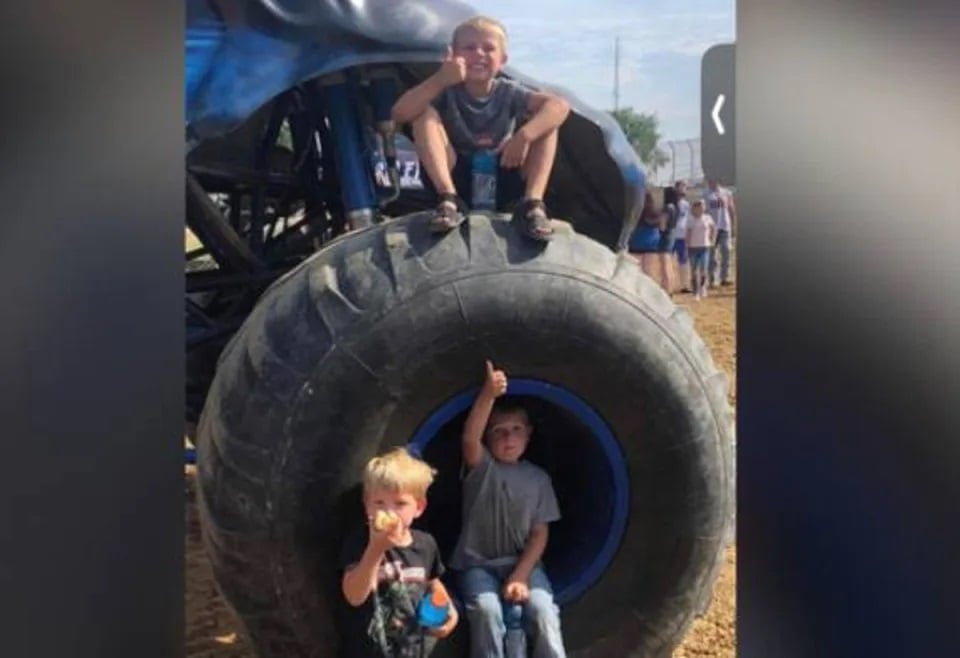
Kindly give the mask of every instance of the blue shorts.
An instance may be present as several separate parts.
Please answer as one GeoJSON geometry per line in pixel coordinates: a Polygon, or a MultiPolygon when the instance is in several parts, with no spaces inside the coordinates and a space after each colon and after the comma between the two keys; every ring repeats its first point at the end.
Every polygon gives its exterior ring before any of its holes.
{"type": "Polygon", "coordinates": [[[705,271],[708,269],[710,248],[708,247],[692,247],[688,249],[692,269],[705,271]]]}
{"type": "Polygon", "coordinates": [[[629,246],[630,253],[654,253],[659,251],[660,237],[660,231],[658,227],[648,225],[642,222],[636,228],[630,237],[629,246]]]}
{"type": "Polygon", "coordinates": [[[676,255],[677,259],[679,265],[686,265],[688,262],[688,252],[685,238],[678,238],[674,240],[673,250],[676,255]]]}

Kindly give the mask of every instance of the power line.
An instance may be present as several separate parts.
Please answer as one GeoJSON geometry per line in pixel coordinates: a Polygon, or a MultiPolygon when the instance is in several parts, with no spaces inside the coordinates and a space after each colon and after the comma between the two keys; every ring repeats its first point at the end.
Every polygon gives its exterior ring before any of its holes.
{"type": "Polygon", "coordinates": [[[616,112],[619,108],[619,75],[620,53],[620,36],[615,36],[614,71],[614,88],[613,92],[614,98],[614,102],[613,107],[616,112]]]}

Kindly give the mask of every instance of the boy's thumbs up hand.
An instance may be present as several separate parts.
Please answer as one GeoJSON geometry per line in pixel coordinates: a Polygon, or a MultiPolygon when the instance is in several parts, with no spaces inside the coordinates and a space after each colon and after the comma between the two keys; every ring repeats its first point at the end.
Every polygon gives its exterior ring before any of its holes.
{"type": "Polygon", "coordinates": [[[454,57],[452,48],[448,46],[446,56],[440,67],[439,76],[446,86],[451,86],[463,82],[466,77],[466,62],[464,57],[454,57]]]}
{"type": "Polygon", "coordinates": [[[483,388],[485,393],[494,398],[498,397],[506,393],[508,384],[506,375],[504,371],[496,369],[490,360],[486,360],[486,376],[483,388]]]}

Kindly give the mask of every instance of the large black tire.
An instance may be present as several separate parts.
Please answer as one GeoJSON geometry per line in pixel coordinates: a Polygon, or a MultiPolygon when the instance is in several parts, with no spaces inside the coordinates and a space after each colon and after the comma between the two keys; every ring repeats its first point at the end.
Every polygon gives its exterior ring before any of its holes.
{"type": "MultiPolygon", "coordinates": [[[[406,442],[433,411],[451,396],[478,384],[488,356],[512,376],[550,381],[579,395],[605,420],[620,444],[629,472],[629,520],[616,556],[598,582],[563,609],[564,633],[571,657],[668,656],[708,601],[734,511],[732,429],[725,377],[718,371],[685,310],[677,308],[626,254],[617,254],[562,225],[546,249],[528,243],[501,217],[475,214],[460,229],[440,239],[426,232],[426,215],[412,215],[338,239],[271,287],[224,351],[200,421],[198,450],[201,512],[208,550],[222,591],[244,621],[260,656],[333,656],[336,643],[335,607],[340,593],[335,564],[345,522],[361,517],[356,486],[364,463],[378,451],[406,442]]],[[[448,642],[443,654],[458,653],[463,640],[448,642]]]]}

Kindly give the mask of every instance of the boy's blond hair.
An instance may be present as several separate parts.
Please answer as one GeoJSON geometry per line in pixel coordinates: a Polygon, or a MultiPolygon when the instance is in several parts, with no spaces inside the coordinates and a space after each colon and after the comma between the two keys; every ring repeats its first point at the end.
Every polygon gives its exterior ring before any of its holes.
{"type": "Polygon", "coordinates": [[[470,18],[462,22],[455,28],[451,41],[451,45],[455,47],[458,40],[464,32],[472,30],[481,33],[492,33],[498,38],[502,50],[506,52],[507,40],[506,28],[502,23],[493,18],[485,16],[478,15],[470,18]]]}
{"type": "Polygon", "coordinates": [[[367,464],[364,472],[363,485],[365,494],[375,490],[384,490],[401,493],[409,493],[419,500],[425,500],[427,490],[432,483],[436,472],[429,464],[412,456],[405,448],[400,447],[372,459],[367,464]]]}

